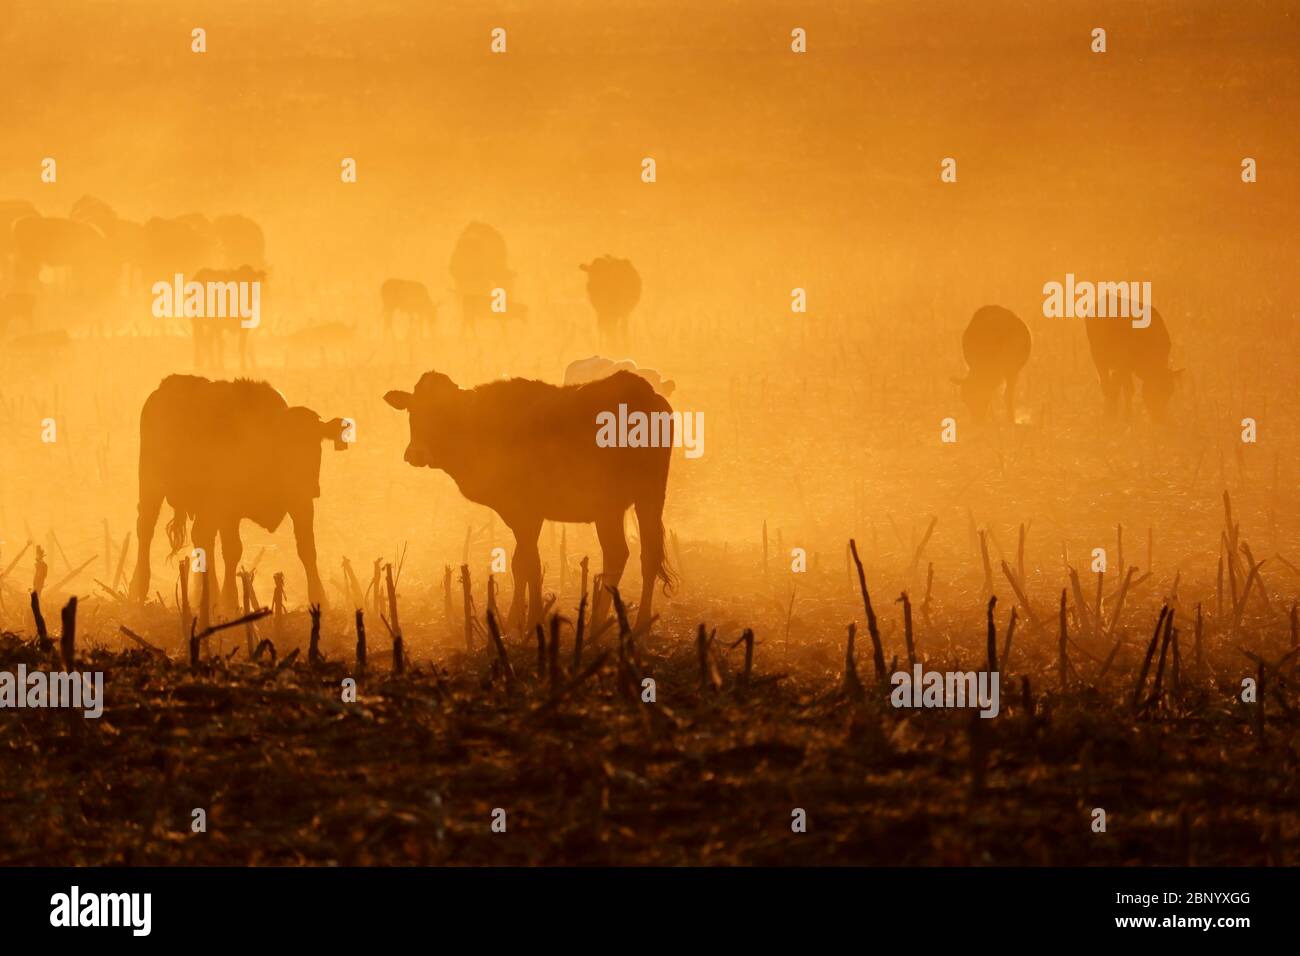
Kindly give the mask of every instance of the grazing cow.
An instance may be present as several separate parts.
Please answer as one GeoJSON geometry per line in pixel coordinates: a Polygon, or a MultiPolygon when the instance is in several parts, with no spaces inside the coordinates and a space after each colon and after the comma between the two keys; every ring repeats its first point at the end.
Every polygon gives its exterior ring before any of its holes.
{"type": "Polygon", "coordinates": [[[259,270],[266,270],[265,239],[261,227],[253,220],[244,215],[221,215],[212,220],[211,229],[221,247],[223,264],[228,268],[234,268],[245,264],[259,270]]]}
{"type": "MultiPolygon", "coordinates": [[[[248,344],[249,328],[245,327],[237,307],[240,300],[238,283],[264,282],[267,274],[245,265],[238,269],[226,270],[201,269],[191,277],[191,281],[203,284],[205,289],[205,303],[220,298],[230,306],[225,316],[211,315],[191,316],[195,369],[208,368],[225,369],[225,337],[230,336],[237,340],[240,371],[256,364],[248,344]],[[219,283],[221,295],[215,297],[208,294],[208,283],[219,283]]],[[[259,288],[259,302],[263,291],[259,288]]]]}
{"type": "MultiPolygon", "coordinates": [[[[509,379],[461,390],[448,376],[432,371],[423,374],[413,392],[389,391],[384,398],[392,407],[410,412],[410,441],[404,457],[411,466],[441,469],[453,477],[465,498],[493,509],[511,529],[517,542],[512,565],[515,587],[510,616],[511,626],[524,625],[525,594],[531,594],[527,626],[534,626],[542,614],[541,563],[537,542],[543,521],[594,522],[603,553],[603,583],[617,586],[629,556],[623,525],[626,510],[634,505],[640,529],[642,588],[636,627],[649,628],[655,579],[672,584],[664,549],[663,515],[671,447],[601,447],[597,444],[598,417],[603,411],[618,415],[622,404],[632,413],[671,415],[670,405],[644,380],[626,371],[580,386],[557,386],[532,380],[509,379]]],[[[598,591],[592,619],[597,621],[605,610],[604,595],[598,591]]]]}
{"type": "Polygon", "coordinates": [[[1088,316],[1084,321],[1090,352],[1099,376],[1108,416],[1116,416],[1121,395],[1124,399],[1126,417],[1131,415],[1135,376],[1142,381],[1142,400],[1154,421],[1164,422],[1169,403],[1183,370],[1170,368],[1171,339],[1162,316],[1154,307],[1150,307],[1150,324],[1141,328],[1134,327],[1126,303],[1121,302],[1117,310],[1112,309],[1110,317],[1088,316]]]}
{"type": "Polygon", "coordinates": [[[1030,333],[1025,323],[1009,310],[998,306],[984,306],[976,311],[962,336],[963,355],[969,370],[966,378],[952,378],[960,386],[961,396],[977,421],[984,421],[990,402],[999,387],[1005,385],[1005,400],[1008,419],[1014,423],[1014,393],[1018,375],[1028,360],[1031,349],[1030,333]]]}
{"type": "Polygon", "coordinates": [[[606,255],[578,267],[587,273],[587,295],[597,315],[598,338],[601,344],[622,347],[626,342],[628,317],[639,302],[642,287],[640,276],[629,260],[606,255]]]}
{"type": "Polygon", "coordinates": [[[383,309],[383,332],[386,338],[394,334],[393,319],[396,314],[402,314],[408,318],[408,341],[413,342],[417,339],[424,338],[427,329],[428,337],[432,336],[438,308],[432,301],[425,285],[418,281],[390,278],[381,285],[381,297],[383,309]]]}
{"type": "Polygon", "coordinates": [[[494,227],[480,222],[472,222],[462,232],[453,251],[449,266],[461,308],[463,328],[469,330],[477,327],[481,321],[497,317],[523,314],[513,303],[515,273],[508,268],[505,239],[494,227]],[[503,316],[492,312],[493,290],[499,288],[506,292],[506,311],[503,316]]]}
{"type": "Polygon", "coordinates": [[[318,571],[313,527],[314,499],[318,498],[322,440],[333,440],[336,450],[346,449],[341,418],[323,422],[309,407],[289,407],[284,397],[269,384],[250,380],[216,381],[189,375],[171,375],[145,400],[140,419],[139,495],[137,530],[138,555],[130,592],[136,600],[147,600],[150,580],[150,543],[165,498],[175,513],[165,528],[173,554],[184,545],[187,520],[193,519],[191,537],[194,547],[203,549],[212,571],[215,567],[215,540],[219,532],[226,571],[222,599],[227,608],[237,607],[236,574],[242,551],[238,524],[247,518],[273,533],[287,515],[292,519],[298,554],[307,574],[309,599],[314,605],[325,602],[318,571]]]}
{"type": "Polygon", "coordinates": [[[664,398],[669,398],[675,389],[675,381],[664,379],[656,370],[638,367],[634,361],[627,359],[617,361],[600,356],[594,355],[588,358],[573,361],[565,368],[564,385],[578,385],[608,377],[618,371],[625,370],[637,375],[649,382],[656,392],[664,398]]]}

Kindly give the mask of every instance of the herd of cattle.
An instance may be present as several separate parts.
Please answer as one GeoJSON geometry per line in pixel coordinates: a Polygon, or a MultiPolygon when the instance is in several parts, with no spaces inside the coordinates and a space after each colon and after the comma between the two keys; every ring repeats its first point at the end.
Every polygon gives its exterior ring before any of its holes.
{"type": "MultiPolygon", "coordinates": [[[[640,528],[643,585],[637,627],[648,626],[654,582],[670,583],[662,523],[671,447],[600,447],[594,439],[597,414],[621,407],[651,415],[667,413],[675,382],[630,361],[595,356],[570,363],[561,386],[523,379],[500,380],[465,390],[437,371],[423,374],[412,391],[388,391],[386,403],[409,414],[410,440],[403,459],[412,466],[441,469],[454,479],[465,498],[493,509],[515,534],[513,627],[531,626],[542,612],[541,565],[536,542],[544,521],[594,522],[603,553],[603,582],[617,586],[630,553],[623,531],[625,511],[635,507],[640,528]],[[531,472],[527,483],[516,480],[524,462],[531,472]]],[[[239,523],[246,518],[272,531],[290,516],[313,604],[326,600],[317,567],[313,527],[314,502],[318,495],[322,440],[347,449],[345,419],[322,421],[314,410],[289,404],[270,384],[244,379],[225,381],[178,374],[167,377],[145,402],[141,415],[136,565],[130,590],[141,601],[149,596],[151,539],[164,501],[174,510],[166,532],[174,554],[189,540],[210,555],[220,536],[225,587],[208,593],[233,607],[241,549],[239,523]]],[[[263,231],[248,217],[188,215],[136,223],[121,218],[99,199],[78,200],[67,218],[42,216],[27,202],[0,202],[0,330],[18,320],[32,324],[34,299],[55,280],[62,294],[94,297],[180,275],[198,282],[264,281],[267,271],[263,231]]],[[[1085,318],[1085,330],[1109,413],[1130,408],[1137,378],[1152,419],[1163,419],[1179,373],[1169,367],[1170,339],[1163,318],[1153,308],[1146,328],[1115,319],[1085,318]]],[[[984,419],[999,389],[1013,421],[1017,380],[1030,359],[1031,339],[1026,323],[1006,308],[986,305],[975,313],[961,338],[968,375],[955,381],[973,418],[984,419]]],[[[492,226],[472,222],[457,241],[449,266],[464,327],[473,327],[489,318],[521,318],[504,239],[492,226]]],[[[642,279],[629,261],[606,255],[581,266],[601,343],[623,350],[630,315],[640,300],[642,279]]],[[[404,320],[410,340],[431,337],[438,308],[425,283],[392,277],[380,286],[381,326],[387,336],[404,320]]],[[[225,333],[239,335],[240,367],[246,367],[245,333],[236,320],[194,326],[195,367],[223,367],[225,333]]]]}
{"type": "MultiPolygon", "coordinates": [[[[102,200],[87,196],[74,203],[68,216],[44,216],[28,201],[0,201],[0,333],[43,334],[36,316],[43,298],[56,291],[67,307],[85,315],[116,296],[133,295],[178,275],[197,283],[266,282],[268,274],[264,230],[244,215],[153,217],[142,223],[122,218],[102,200]]],[[[516,273],[509,266],[505,239],[493,226],[473,221],[460,233],[448,265],[464,332],[472,332],[492,320],[526,320],[528,308],[515,298],[516,273]]],[[[630,261],[606,255],[578,267],[587,274],[587,293],[597,317],[596,328],[601,346],[621,350],[626,344],[628,318],[640,300],[641,278],[630,261]]],[[[385,338],[404,337],[411,342],[432,337],[439,306],[421,280],[389,277],[380,287],[380,325],[385,338]]],[[[195,369],[225,368],[225,340],[237,339],[240,370],[253,366],[247,328],[226,317],[207,316],[192,322],[195,369]]]]}

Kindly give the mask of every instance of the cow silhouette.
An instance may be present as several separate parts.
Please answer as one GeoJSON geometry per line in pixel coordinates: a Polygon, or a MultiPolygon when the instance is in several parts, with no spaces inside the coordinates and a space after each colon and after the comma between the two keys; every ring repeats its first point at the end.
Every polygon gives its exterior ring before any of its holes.
{"type": "MultiPolygon", "coordinates": [[[[129,593],[142,602],[149,595],[151,542],[164,499],[174,510],[166,529],[173,554],[184,546],[187,522],[192,519],[192,545],[205,551],[209,574],[215,570],[215,540],[219,533],[226,572],[221,597],[228,610],[237,607],[236,573],[243,550],[238,527],[245,518],[273,533],[288,515],[292,521],[299,556],[307,573],[309,601],[321,605],[325,598],[318,571],[314,533],[314,500],[318,497],[322,440],[332,440],[336,449],[345,450],[342,418],[323,422],[312,409],[290,405],[269,383],[249,380],[217,381],[190,375],[171,375],[145,400],[140,417],[139,491],[137,527],[138,555],[129,593]]],[[[214,599],[218,593],[215,583],[209,592],[214,599]]]]}
{"type": "Polygon", "coordinates": [[[453,250],[449,265],[457,297],[460,301],[463,330],[474,331],[483,321],[504,316],[492,312],[493,290],[502,289],[506,294],[506,315],[522,315],[522,310],[513,303],[515,273],[508,268],[506,244],[502,234],[491,226],[481,222],[471,222],[461,234],[453,250]]]}
{"type": "Polygon", "coordinates": [[[403,315],[408,319],[408,343],[423,338],[432,336],[438,308],[432,301],[425,285],[418,281],[394,278],[389,278],[381,285],[381,298],[383,309],[383,333],[386,338],[394,335],[394,316],[403,315]]]}
{"type": "Polygon", "coordinates": [[[989,305],[977,310],[962,335],[962,352],[968,368],[967,377],[951,379],[959,384],[962,398],[976,420],[981,422],[986,418],[991,400],[999,387],[1004,387],[1006,411],[1009,420],[1014,422],[1014,397],[1017,378],[1028,360],[1031,349],[1030,333],[1024,322],[1008,309],[989,305]]]}
{"type": "MultiPolygon", "coordinates": [[[[191,317],[191,327],[194,346],[194,363],[196,369],[225,369],[225,343],[227,338],[233,338],[237,345],[239,369],[243,371],[254,365],[253,352],[249,345],[249,332],[237,310],[228,310],[227,316],[209,315],[191,317]]],[[[207,283],[220,283],[227,292],[233,287],[235,294],[222,296],[228,301],[237,305],[239,301],[239,283],[265,282],[266,273],[245,265],[237,269],[228,270],[200,269],[190,279],[205,286],[205,303],[207,283]]],[[[265,288],[259,290],[259,295],[264,295],[265,288]]]]}
{"type": "Polygon", "coordinates": [[[597,316],[598,339],[602,346],[623,347],[627,340],[628,317],[639,302],[642,288],[640,275],[629,260],[606,255],[578,267],[587,273],[586,291],[597,316]]]}
{"type": "Polygon", "coordinates": [[[1142,382],[1142,399],[1153,421],[1165,422],[1169,404],[1183,370],[1170,368],[1171,339],[1162,316],[1154,307],[1150,307],[1150,324],[1141,328],[1134,327],[1127,304],[1122,299],[1109,317],[1091,316],[1085,318],[1084,324],[1090,352],[1100,380],[1107,416],[1118,415],[1120,398],[1123,397],[1125,416],[1131,416],[1135,377],[1142,382]]]}
{"type": "Polygon", "coordinates": [[[158,281],[171,281],[177,273],[188,277],[201,269],[214,267],[222,261],[220,242],[206,218],[196,213],[170,219],[155,217],[146,221],[143,227],[140,269],[147,287],[158,281]]]}
{"type": "MultiPolygon", "coordinates": [[[[640,530],[642,589],[636,627],[649,627],[655,579],[663,580],[666,590],[673,582],[664,551],[663,515],[671,447],[601,447],[597,444],[598,414],[618,411],[671,414],[670,405],[644,380],[626,370],[582,386],[560,386],[524,379],[501,380],[462,390],[446,375],[431,370],[421,377],[413,392],[390,390],[384,398],[393,408],[409,411],[410,441],[403,458],[412,466],[440,469],[452,477],[465,498],[493,509],[511,529],[517,542],[512,564],[515,587],[509,618],[511,627],[523,626],[526,595],[531,595],[526,627],[535,626],[542,614],[541,563],[537,541],[544,521],[594,522],[603,554],[603,583],[617,586],[630,553],[623,529],[626,509],[635,507],[640,530]]],[[[605,594],[598,592],[592,609],[595,620],[607,609],[605,594]]]]}

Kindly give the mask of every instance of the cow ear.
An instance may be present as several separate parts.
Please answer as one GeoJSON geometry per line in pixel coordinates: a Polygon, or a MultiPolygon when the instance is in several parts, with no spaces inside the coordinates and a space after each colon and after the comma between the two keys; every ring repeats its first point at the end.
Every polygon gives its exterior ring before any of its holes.
{"type": "Polygon", "coordinates": [[[389,405],[398,410],[405,410],[409,409],[412,397],[412,393],[406,391],[392,390],[385,394],[384,399],[389,405]]]}

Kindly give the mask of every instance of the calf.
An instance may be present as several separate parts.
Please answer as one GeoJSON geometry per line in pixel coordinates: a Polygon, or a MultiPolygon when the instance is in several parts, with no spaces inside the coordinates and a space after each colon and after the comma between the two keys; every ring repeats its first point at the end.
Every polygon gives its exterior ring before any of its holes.
{"type": "Polygon", "coordinates": [[[425,285],[421,282],[403,279],[389,278],[381,285],[381,297],[383,309],[383,332],[386,338],[393,335],[393,320],[395,315],[402,314],[408,318],[408,341],[425,337],[426,330],[431,337],[438,308],[432,301],[425,285]]]}
{"type": "Polygon", "coordinates": [[[952,378],[959,384],[962,398],[978,422],[986,417],[990,401],[1000,386],[1005,386],[1005,402],[1008,419],[1014,422],[1014,396],[1016,381],[1030,354],[1032,341],[1026,324],[1009,310],[996,306],[984,306],[976,311],[962,336],[962,352],[969,370],[967,378],[952,378]]]}
{"type": "MultiPolygon", "coordinates": [[[[1126,416],[1131,415],[1135,377],[1142,381],[1142,400],[1154,421],[1161,422],[1166,419],[1168,406],[1183,370],[1169,368],[1171,341],[1164,319],[1152,305],[1150,309],[1150,324],[1136,328],[1128,318],[1088,316],[1084,321],[1090,352],[1099,376],[1107,415],[1116,416],[1120,400],[1123,395],[1126,416]]],[[[1120,310],[1110,310],[1119,315],[1129,315],[1127,308],[1121,303],[1120,310]]]]}
{"type": "MultiPolygon", "coordinates": [[[[393,408],[409,411],[410,439],[404,458],[411,466],[441,469],[452,477],[465,498],[493,509],[513,531],[517,545],[512,563],[515,588],[509,616],[511,627],[523,626],[526,595],[531,594],[527,628],[536,625],[542,614],[541,563],[537,542],[543,521],[594,522],[603,553],[603,583],[616,587],[630,555],[622,524],[628,507],[635,507],[640,528],[642,589],[636,628],[649,627],[655,578],[670,587],[673,579],[665,558],[663,516],[671,447],[601,447],[597,445],[598,416],[626,405],[628,412],[672,415],[670,406],[646,381],[626,371],[581,386],[560,386],[512,378],[462,390],[448,376],[432,371],[422,375],[413,392],[389,391],[384,398],[393,408]]],[[[605,612],[604,595],[598,591],[592,613],[595,621],[605,612]]]]}
{"type": "Polygon", "coordinates": [[[322,422],[314,411],[304,407],[289,407],[282,395],[267,383],[248,380],[216,381],[189,375],[171,375],[145,400],[140,419],[139,493],[137,529],[138,553],[130,594],[140,602],[148,597],[150,577],[150,543],[164,499],[173,507],[173,519],[165,526],[173,554],[184,545],[187,520],[193,519],[191,541],[213,561],[216,536],[220,534],[225,567],[223,602],[230,609],[237,607],[236,572],[242,552],[239,530],[241,520],[248,519],[273,532],[287,515],[292,519],[298,554],[307,575],[309,600],[316,605],[325,602],[318,571],[313,528],[314,499],[318,498],[322,440],[333,440],[336,449],[346,449],[341,418],[322,422]]]}

